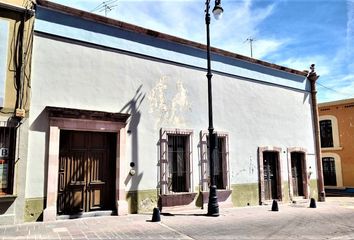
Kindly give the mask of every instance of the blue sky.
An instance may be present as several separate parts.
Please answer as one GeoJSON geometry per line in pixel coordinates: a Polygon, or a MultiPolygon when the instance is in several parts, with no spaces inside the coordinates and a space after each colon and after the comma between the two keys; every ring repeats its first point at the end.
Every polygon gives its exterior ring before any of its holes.
{"type": "MultiPolygon", "coordinates": [[[[324,102],[350,98],[354,98],[354,0],[222,0],[221,4],[224,9],[224,14],[221,20],[211,19],[211,45],[223,49],[250,57],[250,43],[245,39],[253,38],[253,57],[273,63],[300,70],[308,70],[311,63],[316,63],[316,71],[320,76],[317,87],[318,91],[318,102],[324,102]]],[[[161,32],[206,44],[204,15],[205,0],[122,0],[112,1],[105,0],[112,3],[112,10],[107,13],[107,17],[130,23],[161,32]]],[[[87,11],[91,11],[102,5],[103,0],[51,0],[58,3],[87,11]]],[[[105,16],[105,11],[101,7],[102,11],[93,12],[105,16]]],[[[215,1],[211,1],[212,8],[215,1]]]]}

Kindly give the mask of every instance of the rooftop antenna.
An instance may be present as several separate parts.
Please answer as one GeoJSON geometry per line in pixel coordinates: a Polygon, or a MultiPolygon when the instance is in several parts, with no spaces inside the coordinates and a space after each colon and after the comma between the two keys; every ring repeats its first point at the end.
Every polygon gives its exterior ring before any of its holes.
{"type": "Polygon", "coordinates": [[[92,10],[90,11],[92,12],[96,12],[96,11],[100,12],[104,11],[105,12],[105,16],[107,17],[107,13],[111,11],[114,7],[118,6],[118,4],[114,4],[119,0],[108,0],[103,2],[97,6],[92,10]]]}
{"type": "Polygon", "coordinates": [[[251,58],[253,58],[253,41],[254,41],[256,40],[251,37],[250,37],[248,38],[243,42],[249,42],[250,44],[250,48],[251,58]]]}

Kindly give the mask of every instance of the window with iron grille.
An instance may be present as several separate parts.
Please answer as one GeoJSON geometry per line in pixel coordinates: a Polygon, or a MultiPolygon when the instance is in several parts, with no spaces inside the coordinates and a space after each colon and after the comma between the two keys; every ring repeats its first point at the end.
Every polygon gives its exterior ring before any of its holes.
{"type": "Polygon", "coordinates": [[[161,129],[160,134],[160,180],[161,194],[170,194],[186,192],[191,192],[192,187],[191,186],[192,153],[191,149],[192,137],[192,131],[188,130],[170,129],[161,129]]]}
{"type": "Polygon", "coordinates": [[[337,184],[336,178],[336,174],[335,159],[332,157],[323,157],[322,160],[323,169],[324,185],[329,186],[336,186],[337,184]]]}
{"type": "MultiPolygon", "coordinates": [[[[225,163],[226,164],[225,142],[226,138],[218,136],[217,139],[217,152],[218,158],[215,160],[214,165],[214,173],[215,181],[217,189],[225,189],[227,184],[224,181],[224,175],[227,173],[224,173],[224,169],[226,169],[225,163]]],[[[207,171],[209,174],[209,179],[210,177],[210,158],[209,160],[210,154],[210,148],[209,146],[208,148],[207,155],[209,164],[206,166],[208,166],[207,171]]],[[[207,137],[207,143],[210,147],[209,142],[209,137],[207,137]]]]}
{"type": "MultiPolygon", "coordinates": [[[[16,136],[16,132],[14,127],[0,126],[0,195],[5,195],[12,194],[13,188],[13,175],[14,165],[16,136]]],[[[3,121],[1,125],[5,125],[7,123],[3,121]]]]}
{"type": "MultiPolygon", "coordinates": [[[[217,133],[217,147],[218,157],[214,163],[214,173],[215,181],[217,189],[229,189],[229,179],[228,150],[228,134],[224,133],[217,133]]],[[[210,176],[209,145],[209,136],[207,132],[201,132],[201,142],[200,146],[201,152],[201,175],[202,187],[203,191],[207,191],[209,187],[210,181],[210,176]]]]}
{"type": "Polygon", "coordinates": [[[320,136],[321,146],[322,148],[333,147],[333,136],[332,125],[332,121],[330,120],[321,120],[320,123],[320,136]]]}
{"type": "Polygon", "coordinates": [[[188,190],[186,178],[187,178],[186,166],[187,162],[186,163],[187,156],[186,158],[187,152],[186,153],[187,145],[187,136],[169,135],[168,138],[168,164],[169,168],[168,185],[169,191],[176,192],[187,192],[188,190]]]}

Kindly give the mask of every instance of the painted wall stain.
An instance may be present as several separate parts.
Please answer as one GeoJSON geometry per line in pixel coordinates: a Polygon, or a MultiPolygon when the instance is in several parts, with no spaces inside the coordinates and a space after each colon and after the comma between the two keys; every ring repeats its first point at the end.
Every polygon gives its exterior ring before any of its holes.
{"type": "Polygon", "coordinates": [[[253,174],[256,168],[256,166],[253,161],[252,158],[252,156],[250,156],[249,169],[249,174],[253,174]]]}
{"type": "Polygon", "coordinates": [[[172,81],[168,81],[167,76],[162,76],[148,94],[149,108],[149,113],[155,115],[155,123],[154,125],[155,129],[159,127],[164,125],[176,127],[182,127],[186,126],[186,118],[185,120],[186,112],[191,112],[191,105],[188,94],[188,91],[183,84],[182,80],[172,81]]]}

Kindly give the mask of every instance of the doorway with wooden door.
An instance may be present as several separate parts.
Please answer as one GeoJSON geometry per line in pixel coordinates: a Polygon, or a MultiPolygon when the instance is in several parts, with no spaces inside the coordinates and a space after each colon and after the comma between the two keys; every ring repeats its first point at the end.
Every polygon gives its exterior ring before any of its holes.
{"type": "Polygon", "coordinates": [[[280,193],[279,188],[280,182],[279,173],[280,175],[279,160],[279,156],[278,152],[270,151],[267,151],[263,152],[263,162],[264,184],[264,194],[265,200],[280,199],[280,193]]]}
{"type": "Polygon", "coordinates": [[[291,155],[291,174],[292,180],[291,178],[292,183],[293,195],[295,197],[305,196],[305,187],[306,177],[305,173],[306,173],[304,161],[305,157],[303,152],[292,152],[291,155]]]}
{"type": "Polygon", "coordinates": [[[109,210],[115,211],[115,183],[117,133],[97,132],[61,130],[60,135],[59,165],[58,182],[57,215],[72,215],[85,212],[109,210]]]}

